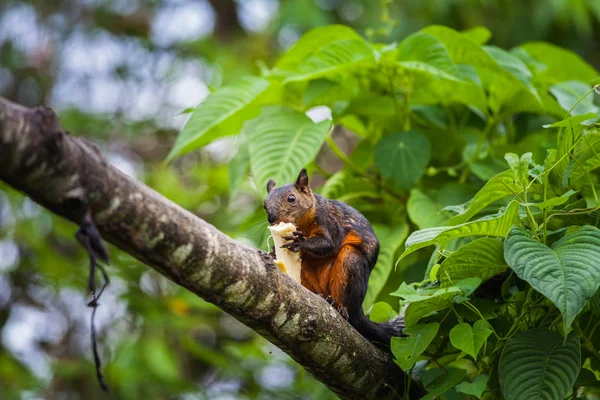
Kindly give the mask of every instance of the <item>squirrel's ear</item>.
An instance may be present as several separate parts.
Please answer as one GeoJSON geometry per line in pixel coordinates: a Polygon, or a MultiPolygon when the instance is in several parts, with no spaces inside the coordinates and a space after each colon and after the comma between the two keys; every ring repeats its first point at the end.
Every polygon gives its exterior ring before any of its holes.
{"type": "Polygon", "coordinates": [[[269,192],[275,187],[276,183],[273,179],[270,179],[267,183],[266,189],[267,187],[267,193],[271,193],[269,192]]]}
{"type": "Polygon", "coordinates": [[[296,189],[297,189],[304,192],[308,192],[309,188],[308,177],[307,171],[304,167],[300,172],[298,176],[297,180],[295,184],[296,189]]]}

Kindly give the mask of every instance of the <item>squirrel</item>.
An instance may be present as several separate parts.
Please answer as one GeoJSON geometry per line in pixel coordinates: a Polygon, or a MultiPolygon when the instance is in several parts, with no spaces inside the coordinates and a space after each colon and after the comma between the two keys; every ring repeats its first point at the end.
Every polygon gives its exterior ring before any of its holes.
{"type": "Polygon", "coordinates": [[[309,290],[323,297],[340,312],[359,333],[370,340],[389,347],[392,336],[401,336],[404,325],[403,318],[399,317],[383,323],[375,323],[364,314],[362,304],[367,291],[369,276],[377,261],[379,250],[379,242],[369,222],[360,212],[343,202],[327,199],[313,192],[309,186],[307,170],[302,168],[295,183],[275,188],[276,182],[271,178],[267,184],[267,195],[264,205],[269,224],[274,225],[282,222],[293,223],[297,229],[292,236],[285,237],[289,242],[282,246],[294,252],[301,251],[301,284],[309,290]]]}

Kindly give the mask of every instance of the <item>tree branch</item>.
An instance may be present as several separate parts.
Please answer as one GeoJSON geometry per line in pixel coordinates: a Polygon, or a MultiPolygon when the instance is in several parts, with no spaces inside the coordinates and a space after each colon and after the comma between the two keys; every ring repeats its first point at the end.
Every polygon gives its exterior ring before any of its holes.
{"type": "MultiPolygon", "coordinates": [[[[262,335],[283,350],[342,398],[391,398],[395,391],[403,394],[405,376],[388,354],[380,350],[363,338],[331,307],[321,298],[311,293],[277,269],[269,255],[236,242],[209,224],[121,172],[106,161],[96,146],[61,129],[53,111],[44,107],[29,109],[0,98],[0,179],[55,213],[80,225],[88,208],[103,238],[155,269],[165,276],[206,300],[213,303],[262,335]]],[[[417,385],[413,384],[415,397],[421,394],[417,385]]]]}

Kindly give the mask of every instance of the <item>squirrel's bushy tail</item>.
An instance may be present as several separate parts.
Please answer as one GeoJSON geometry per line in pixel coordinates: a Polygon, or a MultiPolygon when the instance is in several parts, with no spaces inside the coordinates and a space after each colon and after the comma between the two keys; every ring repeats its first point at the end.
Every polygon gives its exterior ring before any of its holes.
{"type": "Polygon", "coordinates": [[[369,340],[383,344],[390,347],[391,337],[403,336],[402,331],[405,327],[403,315],[402,314],[390,320],[383,323],[377,323],[372,321],[361,311],[351,323],[359,333],[369,340]]]}

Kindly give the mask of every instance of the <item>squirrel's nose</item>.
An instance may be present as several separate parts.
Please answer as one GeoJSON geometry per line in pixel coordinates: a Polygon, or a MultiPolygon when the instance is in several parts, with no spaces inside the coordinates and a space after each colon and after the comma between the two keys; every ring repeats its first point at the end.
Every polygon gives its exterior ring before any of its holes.
{"type": "Polygon", "coordinates": [[[276,217],[273,215],[269,213],[267,213],[268,221],[271,225],[272,224],[276,221],[276,217]]]}

